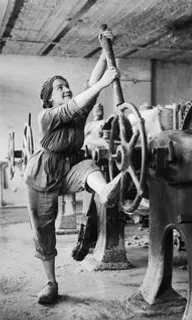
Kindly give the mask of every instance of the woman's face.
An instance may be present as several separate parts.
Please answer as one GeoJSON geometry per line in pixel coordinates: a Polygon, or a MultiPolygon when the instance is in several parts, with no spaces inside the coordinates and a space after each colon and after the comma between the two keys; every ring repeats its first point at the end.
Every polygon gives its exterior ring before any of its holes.
{"type": "Polygon", "coordinates": [[[66,102],[68,102],[72,97],[72,93],[69,87],[66,86],[66,82],[64,80],[60,79],[55,79],[53,83],[53,88],[51,98],[53,106],[59,106],[66,102]]]}

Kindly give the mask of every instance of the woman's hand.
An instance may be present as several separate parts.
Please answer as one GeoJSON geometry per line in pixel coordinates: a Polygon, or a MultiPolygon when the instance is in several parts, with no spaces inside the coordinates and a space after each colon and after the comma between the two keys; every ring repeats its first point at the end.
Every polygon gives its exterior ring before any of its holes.
{"type": "Polygon", "coordinates": [[[114,67],[109,67],[105,72],[101,79],[100,80],[101,84],[103,88],[109,86],[116,78],[120,78],[120,73],[118,69],[114,67]]]}
{"type": "Polygon", "coordinates": [[[113,37],[114,39],[113,34],[111,29],[106,29],[106,30],[102,32],[102,35],[111,40],[112,41],[113,41],[113,37]]]}
{"type": "Polygon", "coordinates": [[[106,30],[99,34],[99,36],[98,36],[101,47],[102,47],[102,44],[101,40],[103,36],[107,38],[108,39],[110,39],[113,43],[114,36],[113,38],[113,34],[111,29],[106,29],[106,30]]]}

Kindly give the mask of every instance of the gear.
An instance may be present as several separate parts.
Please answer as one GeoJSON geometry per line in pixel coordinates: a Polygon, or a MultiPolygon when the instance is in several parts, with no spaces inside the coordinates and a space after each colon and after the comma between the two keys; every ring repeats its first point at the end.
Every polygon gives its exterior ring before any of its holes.
{"type": "Polygon", "coordinates": [[[183,130],[192,129],[192,101],[188,101],[186,102],[180,106],[182,111],[182,117],[181,126],[181,130],[183,130]]]}

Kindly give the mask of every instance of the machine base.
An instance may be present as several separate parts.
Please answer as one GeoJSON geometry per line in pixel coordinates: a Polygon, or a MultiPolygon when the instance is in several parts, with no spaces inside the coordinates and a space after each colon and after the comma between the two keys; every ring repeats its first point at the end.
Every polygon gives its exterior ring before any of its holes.
{"type": "Polygon", "coordinates": [[[156,299],[155,303],[151,305],[146,302],[140,292],[138,292],[134,294],[126,300],[125,299],[126,308],[138,316],[145,316],[149,317],[154,316],[158,316],[162,315],[163,316],[167,316],[173,314],[179,314],[184,312],[186,304],[186,299],[182,296],[172,289],[166,291],[163,295],[156,299]]]}
{"type": "Polygon", "coordinates": [[[91,257],[88,255],[81,263],[81,267],[86,270],[91,271],[95,271],[114,270],[124,270],[136,268],[128,261],[122,262],[103,262],[99,261],[93,257],[91,257]]]}

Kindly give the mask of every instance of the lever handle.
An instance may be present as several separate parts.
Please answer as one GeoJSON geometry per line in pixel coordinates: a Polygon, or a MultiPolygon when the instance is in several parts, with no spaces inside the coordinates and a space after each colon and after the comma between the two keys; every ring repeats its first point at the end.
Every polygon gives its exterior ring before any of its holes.
{"type": "MultiPolygon", "coordinates": [[[[108,67],[116,67],[116,63],[112,45],[112,41],[104,36],[102,36],[102,32],[106,30],[108,25],[104,24],[100,27],[101,32],[101,36],[100,41],[103,49],[105,50],[106,54],[107,63],[108,67]]],[[[113,86],[115,98],[116,106],[120,105],[120,104],[124,103],[124,99],[120,81],[120,79],[118,78],[113,81],[113,86]]]]}

